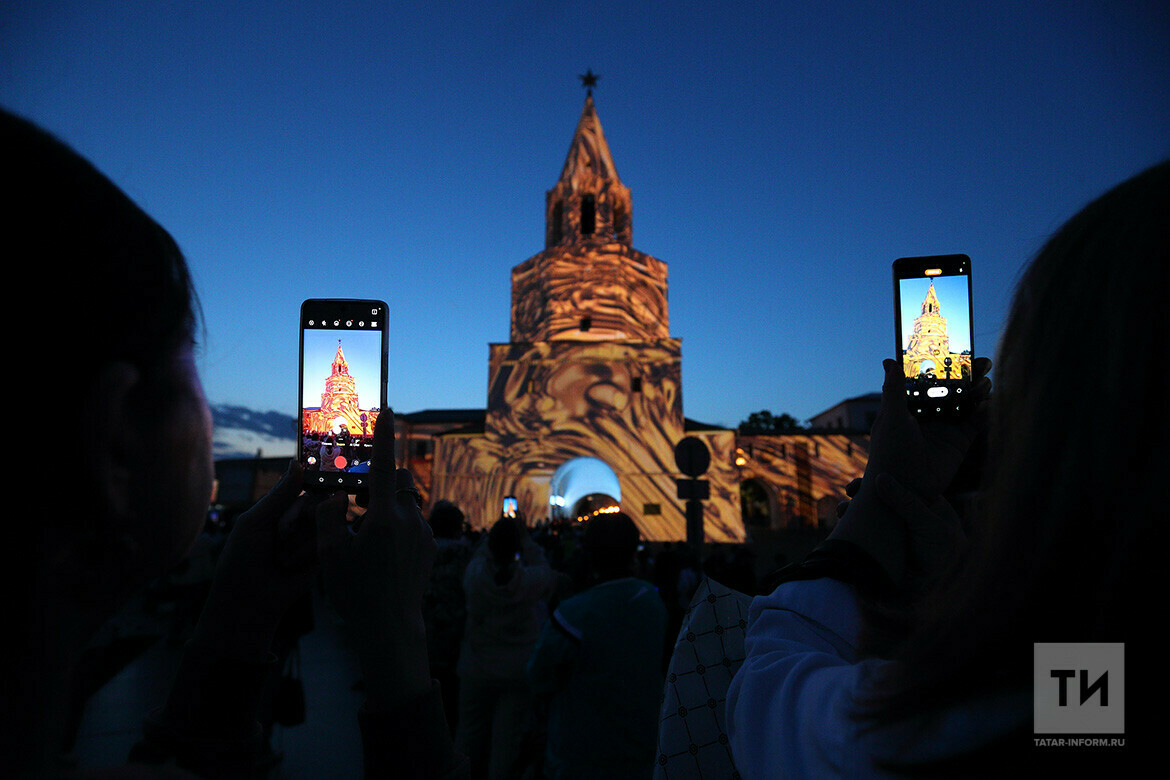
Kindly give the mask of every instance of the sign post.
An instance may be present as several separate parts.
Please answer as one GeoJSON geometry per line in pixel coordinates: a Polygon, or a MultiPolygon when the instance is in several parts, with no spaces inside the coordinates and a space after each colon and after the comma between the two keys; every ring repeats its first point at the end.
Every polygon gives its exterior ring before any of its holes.
{"type": "Polygon", "coordinates": [[[696,437],[690,436],[679,441],[674,450],[676,465],[686,477],[676,480],[678,498],[686,501],[686,537],[688,546],[701,562],[704,538],[703,517],[703,501],[709,498],[710,490],[709,481],[698,478],[705,473],[710,464],[710,451],[706,444],[696,437]]]}

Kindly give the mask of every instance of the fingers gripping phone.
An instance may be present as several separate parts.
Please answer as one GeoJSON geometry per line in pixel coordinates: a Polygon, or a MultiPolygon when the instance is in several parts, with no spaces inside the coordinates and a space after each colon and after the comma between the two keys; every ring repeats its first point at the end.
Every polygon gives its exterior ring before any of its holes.
{"type": "Polygon", "coordinates": [[[962,254],[900,258],[893,265],[897,358],[901,361],[906,379],[907,400],[912,413],[920,417],[960,417],[972,410],[973,312],[971,298],[971,260],[962,254]]]}
{"type": "Polygon", "coordinates": [[[354,494],[368,489],[373,451],[374,426],[377,418],[387,407],[388,345],[388,307],[383,301],[347,299],[311,299],[303,302],[300,314],[299,404],[300,434],[299,458],[304,474],[305,490],[345,490],[354,494]]]}

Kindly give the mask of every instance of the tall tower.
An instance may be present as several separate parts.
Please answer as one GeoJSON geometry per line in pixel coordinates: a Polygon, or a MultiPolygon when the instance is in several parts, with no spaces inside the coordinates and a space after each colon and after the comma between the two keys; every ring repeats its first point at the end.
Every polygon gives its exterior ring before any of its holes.
{"type": "MultiPolygon", "coordinates": [[[[434,460],[434,493],[471,508],[472,523],[494,521],[504,496],[516,496],[526,517],[533,521],[572,508],[559,502],[569,467],[584,458],[609,470],[621,496],[610,496],[639,526],[646,540],[684,539],[685,519],[675,480],[674,447],[686,434],[681,391],[681,341],[669,335],[666,263],[632,248],[631,191],[620,180],[591,95],[587,96],[558,180],[546,194],[544,250],[513,268],[510,342],[490,345],[488,401],[483,435],[471,432],[439,437],[434,460]]],[[[713,466],[707,475],[711,489],[704,519],[708,538],[720,541],[743,540],[737,485],[732,466],[734,435],[709,435],[713,466]]]]}
{"type": "Polygon", "coordinates": [[[304,430],[315,433],[340,432],[343,426],[349,433],[365,435],[372,432],[377,413],[361,411],[354,377],[349,373],[349,367],[339,339],[336,353],[331,365],[331,374],[325,380],[325,391],[321,397],[321,405],[316,409],[306,409],[304,413],[306,418],[304,430]]]}

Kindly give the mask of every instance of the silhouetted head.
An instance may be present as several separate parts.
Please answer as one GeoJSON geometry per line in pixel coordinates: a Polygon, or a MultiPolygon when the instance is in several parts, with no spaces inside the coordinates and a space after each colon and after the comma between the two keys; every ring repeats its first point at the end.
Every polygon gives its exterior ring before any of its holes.
{"type": "Polygon", "coordinates": [[[601,580],[632,576],[635,566],[636,556],[640,535],[637,527],[627,514],[619,512],[610,514],[602,514],[592,518],[587,523],[583,540],[583,547],[591,568],[601,580]]]}
{"type": "Polygon", "coordinates": [[[78,587],[86,587],[92,598],[105,587],[120,589],[138,579],[157,577],[186,552],[205,520],[212,482],[210,417],[195,368],[192,350],[198,319],[191,277],[174,239],[98,169],[41,128],[0,110],[0,156],[5,190],[3,240],[31,283],[17,306],[36,308],[20,321],[64,324],[69,341],[40,345],[43,395],[39,404],[50,411],[72,444],[68,462],[76,489],[70,491],[69,506],[46,517],[44,529],[56,554],[75,542],[87,555],[77,562],[78,587]],[[110,568],[111,561],[126,557],[113,573],[126,581],[95,586],[79,584],[93,568],[110,568]]]}
{"type": "Polygon", "coordinates": [[[456,504],[448,500],[438,500],[432,507],[428,521],[431,526],[434,536],[438,538],[458,538],[463,534],[465,517],[463,513],[456,504]]]}
{"type": "Polygon", "coordinates": [[[49,313],[73,324],[84,343],[68,357],[76,393],[78,383],[94,381],[98,367],[114,360],[123,360],[145,372],[155,369],[179,347],[193,339],[197,328],[196,299],[187,266],[174,238],[100,171],[51,135],[18,116],[0,111],[5,166],[6,214],[11,221],[6,240],[33,252],[18,259],[23,270],[42,280],[52,280],[49,313]]]}
{"type": "Polygon", "coordinates": [[[28,356],[34,371],[38,425],[68,445],[64,456],[54,460],[52,511],[9,525],[6,541],[26,565],[7,569],[21,572],[19,585],[4,580],[4,592],[23,594],[11,603],[6,622],[10,631],[0,662],[6,699],[2,738],[6,772],[15,776],[42,776],[59,758],[71,664],[91,636],[131,595],[172,568],[193,545],[205,522],[213,484],[211,417],[194,365],[195,298],[186,264],[173,238],[88,161],[32,124],[0,109],[0,186],[3,190],[0,227],[5,256],[20,288],[10,290],[10,318],[33,335],[28,356]]]}
{"type": "Polygon", "coordinates": [[[511,562],[520,551],[521,547],[521,536],[525,531],[517,520],[502,516],[490,529],[487,542],[489,550],[497,564],[504,565],[511,562]]]}
{"type": "Polygon", "coordinates": [[[1163,163],[1113,188],[1077,213],[1046,244],[1021,277],[996,359],[987,515],[1002,551],[993,555],[1015,560],[1024,593],[1032,595],[1036,621],[1078,620],[1083,628],[1080,641],[1115,633],[1129,617],[1129,604],[1139,595],[1134,579],[1149,570],[1134,563],[1165,504],[1153,489],[1170,469],[1170,419],[1165,410],[1170,391],[1170,320],[1166,315],[1166,296],[1170,286],[1170,163],[1163,163]],[[1076,605],[1068,615],[1057,605],[1076,605]]]}

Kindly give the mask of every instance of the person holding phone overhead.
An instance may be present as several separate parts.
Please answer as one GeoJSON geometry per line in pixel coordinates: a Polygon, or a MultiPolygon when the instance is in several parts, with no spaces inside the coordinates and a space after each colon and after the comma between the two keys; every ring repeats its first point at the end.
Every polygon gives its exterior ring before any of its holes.
{"type": "MultiPolygon", "coordinates": [[[[210,414],[193,361],[199,308],[186,263],[173,238],[88,161],[31,123],[0,109],[0,147],[5,175],[4,235],[38,288],[52,293],[50,310],[14,312],[19,323],[43,323],[45,312],[94,329],[96,337],[41,368],[42,408],[51,414],[58,440],[70,442],[66,490],[55,491],[35,520],[9,523],[9,549],[32,565],[4,567],[10,624],[3,650],[2,750],[4,773],[14,777],[88,776],[63,763],[61,752],[75,666],[89,639],[132,595],[178,563],[203,527],[213,484],[210,414]]],[[[272,657],[268,647],[285,610],[310,588],[320,560],[327,585],[358,636],[368,697],[361,713],[368,776],[439,777],[466,775],[466,764],[453,751],[437,691],[430,680],[420,608],[435,543],[418,509],[410,473],[393,469],[393,419],[385,413],[374,430],[382,465],[372,476],[369,511],[355,535],[345,523],[346,498],[301,495],[301,468],[294,463],[274,490],[237,521],[220,558],[211,591],[164,705],[148,715],[139,758],[169,766],[128,765],[94,773],[102,777],[247,777],[261,754],[263,734],[255,712],[272,657]]]]}
{"type": "MultiPolygon", "coordinates": [[[[743,777],[982,777],[1039,770],[1058,777],[1062,769],[1125,771],[1153,753],[1155,694],[1147,682],[1124,686],[1124,735],[1086,751],[1046,747],[1038,712],[1059,681],[1037,661],[1047,644],[1124,646],[1125,680],[1154,680],[1162,667],[1160,560],[1163,548],[1151,540],[1165,513],[1165,499],[1156,488],[1170,471],[1170,417],[1165,411],[1170,380],[1170,326],[1164,302],[1170,274],[1170,163],[1162,163],[1113,188],[1074,216],[1044,245],[1019,282],[997,358],[996,392],[991,396],[986,359],[974,360],[974,392],[990,425],[982,489],[969,522],[963,523],[944,496],[980,426],[979,417],[919,419],[907,407],[902,360],[886,359],[881,411],[871,434],[871,452],[861,487],[824,545],[784,574],[782,585],[751,603],[745,660],[730,687],[727,708],[733,758],[743,777]]],[[[1087,703],[1103,711],[1112,703],[1097,699],[1087,703]]]]}
{"type": "Polygon", "coordinates": [[[501,514],[474,552],[463,575],[463,585],[466,601],[466,621],[456,670],[459,680],[459,711],[455,737],[458,750],[470,760],[473,777],[503,780],[515,776],[525,758],[524,748],[538,724],[533,722],[535,707],[532,693],[524,669],[547,617],[548,605],[563,577],[551,568],[542,549],[532,538],[521,516],[501,514]]]}

